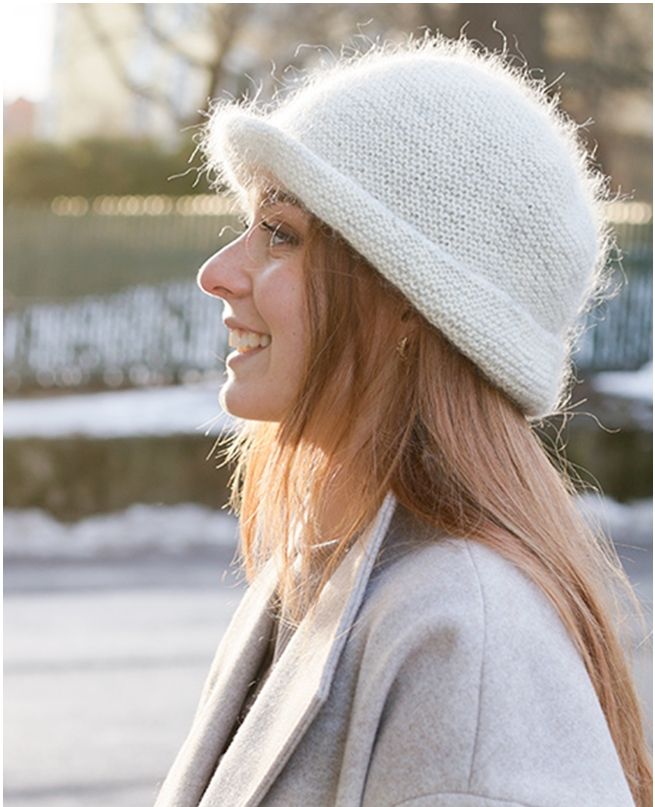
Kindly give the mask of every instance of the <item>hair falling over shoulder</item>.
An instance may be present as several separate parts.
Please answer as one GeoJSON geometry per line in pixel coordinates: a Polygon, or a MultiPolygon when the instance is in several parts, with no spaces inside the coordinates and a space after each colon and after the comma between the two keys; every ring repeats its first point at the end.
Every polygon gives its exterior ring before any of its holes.
{"type": "Polygon", "coordinates": [[[555,443],[551,452],[544,437],[509,398],[485,379],[481,372],[414,309],[400,293],[333,231],[313,218],[307,239],[305,286],[311,333],[303,386],[289,415],[280,423],[239,421],[239,431],[222,439],[218,446],[232,467],[230,504],[240,519],[241,553],[248,582],[272,556],[277,556],[280,572],[278,589],[282,618],[298,624],[354,541],[371,520],[390,488],[401,504],[438,532],[474,539],[500,553],[531,578],[551,601],[583,659],[604,713],[637,807],[652,805],[652,772],[649,749],[629,658],[632,648],[622,646],[617,627],[636,615],[645,635],[649,633],[643,612],[611,541],[582,518],[575,503],[576,484],[555,443]],[[338,530],[330,536],[321,535],[319,525],[328,492],[347,492],[338,530]],[[404,339],[402,356],[395,347],[404,339]]]}

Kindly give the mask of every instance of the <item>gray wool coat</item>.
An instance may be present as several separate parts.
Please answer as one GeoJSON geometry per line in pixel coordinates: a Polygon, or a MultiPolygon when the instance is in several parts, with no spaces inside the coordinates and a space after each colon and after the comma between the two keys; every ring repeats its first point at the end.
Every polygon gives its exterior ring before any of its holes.
{"type": "Polygon", "coordinates": [[[549,601],[524,574],[494,551],[470,540],[430,534],[389,492],[369,528],[351,548],[320,597],[316,608],[305,617],[275,664],[225,753],[220,757],[272,630],[270,606],[276,580],[271,560],[247,590],[217,650],[190,731],[159,792],[155,807],[519,807],[635,807],[602,711],[582,661],[549,601]]]}

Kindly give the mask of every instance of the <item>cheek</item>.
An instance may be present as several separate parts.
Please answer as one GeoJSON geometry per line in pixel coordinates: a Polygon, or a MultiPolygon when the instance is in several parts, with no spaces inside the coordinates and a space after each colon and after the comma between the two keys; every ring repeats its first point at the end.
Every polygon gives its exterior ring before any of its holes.
{"type": "Polygon", "coordinates": [[[308,320],[303,285],[296,272],[289,272],[271,278],[260,286],[260,299],[258,307],[263,319],[269,326],[274,339],[284,340],[285,344],[294,343],[302,344],[307,340],[308,320]]]}

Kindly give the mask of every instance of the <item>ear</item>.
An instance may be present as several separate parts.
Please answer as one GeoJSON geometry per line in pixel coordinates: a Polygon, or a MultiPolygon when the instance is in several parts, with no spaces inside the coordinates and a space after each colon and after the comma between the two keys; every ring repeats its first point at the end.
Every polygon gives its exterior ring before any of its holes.
{"type": "Polygon", "coordinates": [[[404,339],[413,339],[419,330],[421,321],[420,316],[414,307],[408,305],[403,311],[400,317],[400,321],[405,325],[401,329],[404,339]]]}

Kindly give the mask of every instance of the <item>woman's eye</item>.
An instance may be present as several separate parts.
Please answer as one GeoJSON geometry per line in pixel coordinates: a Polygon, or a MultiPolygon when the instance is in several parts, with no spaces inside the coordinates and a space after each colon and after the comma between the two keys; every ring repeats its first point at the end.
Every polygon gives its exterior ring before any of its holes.
{"type": "Polygon", "coordinates": [[[282,229],[280,225],[272,225],[265,221],[262,221],[259,226],[270,233],[270,237],[269,242],[271,246],[277,246],[281,244],[288,244],[292,245],[297,243],[297,239],[294,236],[282,229]],[[282,239],[276,243],[274,239],[282,239]]]}

